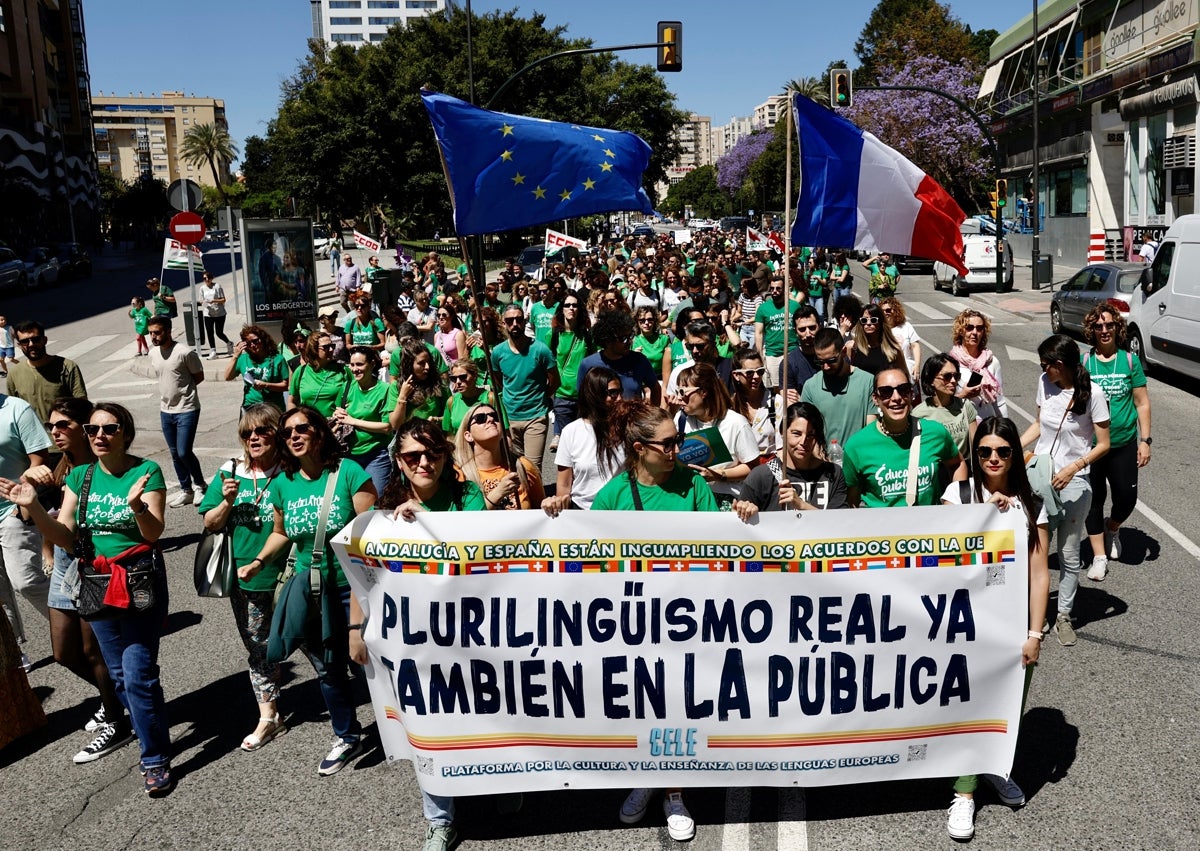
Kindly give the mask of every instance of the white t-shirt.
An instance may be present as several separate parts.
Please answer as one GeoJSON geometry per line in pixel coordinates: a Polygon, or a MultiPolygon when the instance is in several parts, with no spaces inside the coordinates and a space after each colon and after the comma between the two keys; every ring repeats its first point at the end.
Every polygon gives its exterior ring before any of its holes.
{"type": "Polygon", "coordinates": [[[668,314],[679,304],[683,297],[682,293],[668,287],[664,287],[661,294],[662,302],[662,310],[668,314]]]}
{"type": "Polygon", "coordinates": [[[750,424],[756,435],[758,442],[760,456],[774,455],[778,448],[778,431],[782,426],[782,421],[785,406],[777,394],[773,394],[769,389],[764,392],[763,400],[764,406],[755,410],[750,424]],[[770,411],[766,405],[773,405],[776,417],[776,423],[771,422],[770,411]]]}
{"type": "MultiPolygon", "coordinates": [[[[720,469],[743,463],[754,465],[759,457],[758,439],[752,427],[745,417],[731,410],[718,423],[702,422],[693,417],[685,415],[682,417],[683,427],[680,431],[684,434],[717,425],[716,426],[733,460],[723,465],[714,465],[714,469],[720,469]]],[[[741,482],[713,481],[709,483],[713,492],[738,496],[740,492],[741,482]]]]}
{"type": "Polygon", "coordinates": [[[923,342],[911,322],[905,321],[904,323],[890,329],[900,346],[911,376],[918,376],[918,365],[913,357],[912,350],[912,344],[923,342]]]}
{"type": "MultiPolygon", "coordinates": [[[[1051,454],[1054,460],[1054,468],[1058,470],[1079,460],[1090,451],[1094,437],[1094,423],[1109,423],[1110,417],[1107,401],[1104,394],[1098,386],[1093,386],[1087,410],[1082,414],[1064,413],[1073,402],[1074,393],[1058,387],[1043,374],[1040,378],[1037,394],[1039,413],[1040,434],[1034,450],[1036,454],[1051,454]]],[[[1090,467],[1084,467],[1079,473],[1086,476],[1090,471],[1090,467]]]]}
{"type": "Polygon", "coordinates": [[[561,468],[570,468],[573,473],[571,492],[571,500],[582,509],[589,510],[599,489],[620,472],[624,459],[623,446],[616,447],[614,465],[611,469],[597,459],[597,444],[592,424],[582,419],[577,419],[566,425],[560,435],[555,464],[561,468]]]}
{"type": "MultiPolygon", "coordinates": [[[[961,505],[960,482],[950,482],[942,496],[943,503],[961,505]]],[[[1043,503],[1036,521],[1036,525],[1048,525],[1048,514],[1043,503]]],[[[1010,510],[1016,510],[1024,515],[1024,508],[1019,498],[1012,496],[1010,510]]],[[[993,494],[985,487],[981,487],[982,500],[986,502],[993,494]]],[[[972,476],[967,482],[971,494],[974,494],[974,480],[972,476]]]]}
{"type": "Polygon", "coordinates": [[[215,284],[211,286],[200,285],[199,290],[199,296],[205,310],[205,315],[212,317],[221,317],[226,315],[225,303],[214,303],[212,299],[225,299],[223,291],[219,285],[215,284]]]}

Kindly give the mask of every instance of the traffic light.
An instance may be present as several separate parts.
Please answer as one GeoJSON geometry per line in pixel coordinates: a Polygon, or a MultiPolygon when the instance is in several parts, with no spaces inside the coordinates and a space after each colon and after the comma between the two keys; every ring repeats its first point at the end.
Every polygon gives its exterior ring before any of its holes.
{"type": "Polygon", "coordinates": [[[681,50],[682,36],[682,23],[678,21],[658,21],[657,30],[658,56],[657,71],[662,72],[677,72],[682,70],[682,54],[681,50]]]}
{"type": "Polygon", "coordinates": [[[1002,208],[1007,204],[1007,179],[997,179],[995,185],[996,190],[994,195],[996,206],[1002,208]]]}
{"type": "Polygon", "coordinates": [[[852,72],[848,69],[843,68],[830,70],[830,105],[836,108],[848,108],[852,106],[852,72]]]}
{"type": "MultiPolygon", "coordinates": [[[[990,210],[993,221],[999,221],[1000,215],[1000,207],[1004,205],[1000,198],[1001,197],[998,191],[988,192],[990,200],[990,210]]],[[[997,181],[997,188],[1003,182],[1005,181],[997,181]]]]}

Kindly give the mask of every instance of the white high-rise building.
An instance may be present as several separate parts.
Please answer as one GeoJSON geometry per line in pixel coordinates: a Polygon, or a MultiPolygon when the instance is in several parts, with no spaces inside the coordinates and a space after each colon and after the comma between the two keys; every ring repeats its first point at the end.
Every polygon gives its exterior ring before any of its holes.
{"type": "Polygon", "coordinates": [[[397,24],[407,24],[411,19],[446,10],[451,0],[310,0],[313,32],[313,37],[325,41],[330,47],[343,43],[355,46],[370,42],[378,42],[383,40],[389,28],[397,24]]]}
{"type": "Polygon", "coordinates": [[[754,118],[748,117],[733,117],[727,124],[712,128],[712,157],[714,163],[738,142],[741,138],[750,134],[755,127],[754,118]]]}
{"type": "Polygon", "coordinates": [[[787,94],[778,94],[770,97],[764,102],[755,107],[753,118],[756,127],[772,128],[784,115],[788,100],[787,94]]]}

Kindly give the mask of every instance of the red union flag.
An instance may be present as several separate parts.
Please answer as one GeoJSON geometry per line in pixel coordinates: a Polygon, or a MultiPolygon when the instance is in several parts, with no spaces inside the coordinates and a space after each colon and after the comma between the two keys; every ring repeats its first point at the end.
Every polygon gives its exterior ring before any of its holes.
{"type": "Polygon", "coordinates": [[[545,242],[546,253],[550,254],[564,247],[574,247],[581,250],[587,248],[587,242],[557,231],[546,229],[545,242]]]}
{"type": "Polygon", "coordinates": [[[355,244],[360,247],[368,251],[375,252],[380,250],[381,246],[380,242],[370,237],[355,230],[353,233],[355,244]]]}

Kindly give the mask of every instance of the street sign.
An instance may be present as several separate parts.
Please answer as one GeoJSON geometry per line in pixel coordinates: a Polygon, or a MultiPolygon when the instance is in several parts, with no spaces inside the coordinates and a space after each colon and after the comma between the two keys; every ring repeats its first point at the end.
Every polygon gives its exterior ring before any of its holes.
{"type": "Polygon", "coordinates": [[[203,240],[205,233],[205,227],[203,219],[195,213],[185,211],[176,214],[170,222],[169,229],[172,237],[185,245],[194,245],[203,240]]]}
{"type": "Polygon", "coordinates": [[[201,187],[196,182],[186,179],[177,179],[168,186],[168,201],[173,208],[179,211],[195,210],[201,205],[203,198],[201,187]]]}

